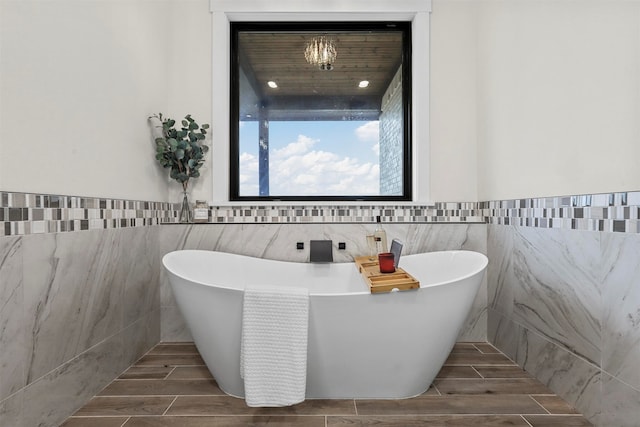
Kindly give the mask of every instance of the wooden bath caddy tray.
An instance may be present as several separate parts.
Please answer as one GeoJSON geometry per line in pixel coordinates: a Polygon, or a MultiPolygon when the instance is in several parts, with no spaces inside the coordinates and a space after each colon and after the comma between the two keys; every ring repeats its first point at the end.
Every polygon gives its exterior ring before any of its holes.
{"type": "Polygon", "coordinates": [[[379,269],[379,264],[377,258],[373,260],[368,255],[354,258],[358,270],[368,285],[371,293],[375,293],[390,292],[394,289],[402,290],[416,289],[420,287],[419,282],[412,276],[401,268],[396,268],[395,273],[381,273],[379,269]]]}

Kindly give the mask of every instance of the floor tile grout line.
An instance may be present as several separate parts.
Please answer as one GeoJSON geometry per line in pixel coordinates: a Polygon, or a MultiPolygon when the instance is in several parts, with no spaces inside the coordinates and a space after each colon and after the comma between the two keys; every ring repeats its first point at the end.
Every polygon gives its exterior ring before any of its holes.
{"type": "Polygon", "coordinates": [[[536,417],[549,418],[566,417],[570,417],[581,418],[585,420],[586,420],[586,417],[582,414],[577,413],[575,414],[562,414],[546,413],[540,414],[542,413],[522,413],[524,414],[519,414],[523,417],[536,417]]]}
{"type": "MultiPolygon", "coordinates": [[[[532,416],[546,418],[556,417],[577,418],[583,418],[583,416],[576,414],[531,414],[509,413],[477,412],[479,413],[456,413],[444,412],[422,413],[417,413],[389,414],[366,414],[358,415],[341,413],[295,414],[278,414],[277,417],[288,418],[318,418],[322,417],[326,419],[329,417],[360,418],[374,417],[379,418],[400,418],[423,417],[442,417],[461,418],[484,417],[491,417],[495,416],[502,417],[521,417],[532,416]]],[[[208,418],[246,418],[263,417],[268,418],[273,416],[268,414],[219,414],[209,413],[199,414],[186,413],[182,414],[169,414],[165,415],[153,414],[142,414],[119,416],[98,415],[90,417],[80,417],[80,418],[93,418],[98,419],[127,417],[126,422],[138,418],[208,418]]],[[[77,420],[79,417],[73,417],[77,420]]]]}
{"type": "MultiPolygon", "coordinates": [[[[277,416],[286,418],[299,417],[308,418],[331,417],[376,417],[387,418],[410,417],[437,417],[442,416],[468,418],[473,417],[496,416],[509,416],[553,418],[584,418],[584,415],[578,413],[574,414],[554,414],[509,412],[509,413],[482,412],[466,413],[438,412],[430,412],[426,413],[418,412],[410,412],[412,413],[370,414],[360,414],[356,415],[347,413],[339,413],[279,414],[277,416]]],[[[269,414],[260,414],[242,413],[232,414],[210,413],[203,413],[199,414],[189,413],[167,414],[165,410],[165,414],[146,414],[124,415],[93,415],[68,417],[68,419],[96,419],[128,417],[125,423],[132,418],[145,418],[143,417],[156,418],[170,417],[177,418],[191,418],[195,417],[204,418],[208,417],[229,418],[244,418],[260,416],[269,417],[269,414]]]]}
{"type": "Polygon", "coordinates": [[[165,381],[214,381],[216,380],[212,377],[208,378],[116,378],[111,382],[123,382],[146,381],[156,381],[156,382],[160,381],[164,382],[165,381]]]}
{"type": "Polygon", "coordinates": [[[571,417],[580,418],[585,418],[583,414],[577,413],[572,414],[560,413],[537,414],[533,413],[528,413],[526,414],[521,414],[521,415],[526,416],[530,416],[551,417],[558,417],[573,418],[571,417]]]}
{"type": "Polygon", "coordinates": [[[471,365],[471,367],[482,379],[486,379],[475,367],[474,365],[471,365]]]}
{"type": "Polygon", "coordinates": [[[175,368],[182,367],[204,367],[207,365],[198,364],[200,365],[150,365],[144,364],[146,365],[134,365],[130,367],[151,367],[155,368],[164,367],[171,367],[175,368]]]}
{"type": "MultiPolygon", "coordinates": [[[[397,418],[402,418],[423,417],[427,418],[436,417],[464,418],[481,417],[522,417],[529,427],[531,425],[524,417],[528,416],[543,417],[577,417],[575,418],[583,417],[577,414],[572,415],[562,414],[555,415],[539,414],[503,413],[498,414],[489,412],[485,413],[457,413],[455,414],[443,412],[444,413],[420,413],[398,414],[376,414],[360,415],[356,416],[352,414],[294,414],[278,415],[279,417],[290,418],[296,417],[301,418],[307,417],[314,418],[324,417],[326,419],[333,417],[352,418],[356,417],[397,418]]],[[[236,415],[230,414],[204,415],[184,414],[186,415],[169,415],[169,417],[181,418],[184,417],[210,417],[229,418],[236,417],[240,418],[259,417],[269,417],[269,415],[263,414],[258,415],[252,414],[240,414],[236,415]]],[[[137,415],[130,418],[151,417],[162,417],[158,415],[137,415]]]]}
{"type": "Polygon", "coordinates": [[[67,418],[69,420],[73,420],[87,418],[91,419],[92,418],[130,418],[136,415],[116,414],[108,414],[86,415],[78,415],[74,414],[67,418]]]}
{"type": "Polygon", "coordinates": [[[146,354],[136,361],[136,363],[141,361],[146,357],[147,359],[152,358],[152,359],[173,358],[182,358],[180,357],[189,358],[196,358],[201,357],[201,355],[197,353],[186,353],[172,354],[160,353],[162,354],[154,353],[149,353],[151,354],[146,354]]]}
{"type": "Polygon", "coordinates": [[[523,420],[529,427],[533,427],[531,423],[529,423],[529,421],[525,418],[524,414],[520,414],[520,416],[523,420]]]}
{"type": "Polygon", "coordinates": [[[218,394],[178,394],[174,393],[162,394],[129,394],[107,395],[97,395],[92,397],[92,399],[101,398],[107,398],[111,399],[120,398],[148,398],[169,397],[173,396],[194,398],[199,397],[213,397],[230,396],[223,392],[218,394]]]}
{"type": "Polygon", "coordinates": [[[569,418],[572,417],[581,418],[585,418],[583,414],[577,413],[573,414],[569,414],[557,413],[559,414],[551,413],[542,414],[538,413],[523,413],[522,416],[530,416],[551,417],[565,417],[569,418]]]}
{"type": "Polygon", "coordinates": [[[163,413],[162,416],[165,416],[169,410],[175,402],[178,399],[179,395],[176,395],[172,402],[169,405],[163,413]]]}
{"type": "Polygon", "coordinates": [[[505,354],[502,352],[490,343],[488,342],[484,342],[486,343],[477,343],[473,345],[478,349],[478,350],[480,353],[485,355],[492,354],[505,354]],[[478,344],[482,344],[489,345],[493,351],[487,352],[484,351],[478,347],[478,344]]]}
{"type": "MultiPolygon", "coordinates": [[[[474,377],[456,377],[452,378],[446,377],[438,377],[434,380],[441,381],[478,381],[483,380],[488,381],[492,380],[501,381],[528,380],[528,381],[535,380],[534,378],[526,377],[480,377],[482,378],[474,377]]],[[[552,393],[534,393],[537,394],[554,394],[552,393]]]]}
{"type": "Polygon", "coordinates": [[[437,388],[435,384],[432,384],[433,389],[436,391],[438,396],[443,396],[439,389],[437,388]]]}
{"type": "Polygon", "coordinates": [[[486,354],[475,344],[477,343],[472,343],[472,347],[476,349],[479,353],[484,354],[486,354]]]}
{"type": "Polygon", "coordinates": [[[545,411],[546,411],[548,415],[552,415],[550,411],[539,402],[535,399],[534,395],[529,394],[529,397],[538,405],[545,411]]]}
{"type": "Polygon", "coordinates": [[[218,394],[177,394],[173,393],[165,394],[132,394],[110,395],[97,395],[92,398],[130,398],[137,397],[135,398],[154,397],[168,397],[173,396],[194,398],[195,397],[214,397],[229,396],[223,392],[218,394]]]}
{"type": "Polygon", "coordinates": [[[116,377],[116,378],[110,381],[95,394],[88,400],[90,400],[96,397],[109,386],[121,376],[128,370],[132,367],[157,346],[157,344],[154,345],[150,347],[144,354],[137,359],[130,365],[120,372],[116,377]]]}
{"type": "Polygon", "coordinates": [[[187,341],[183,342],[160,342],[155,345],[158,347],[176,347],[180,346],[187,347],[195,347],[195,344],[191,341],[187,341]]]}
{"type": "MultiPolygon", "coordinates": [[[[132,415],[131,418],[151,417],[164,418],[162,417],[185,418],[205,418],[210,417],[227,418],[231,418],[238,417],[236,418],[270,417],[274,416],[265,413],[261,414],[244,413],[240,414],[228,414],[200,413],[202,414],[185,413],[181,414],[159,415],[155,414],[141,415],[132,415]]],[[[348,416],[353,416],[353,414],[329,414],[320,413],[316,414],[279,414],[275,416],[280,417],[291,418],[295,417],[302,418],[306,417],[311,418],[315,417],[316,418],[332,416],[339,416],[343,417],[348,416]]]]}
{"type": "MultiPolygon", "coordinates": [[[[418,413],[370,414],[358,415],[358,417],[398,418],[409,417],[458,417],[462,418],[481,417],[491,417],[495,416],[502,417],[524,417],[531,416],[549,418],[563,417],[570,418],[584,418],[584,416],[579,414],[563,414],[517,413],[496,413],[492,412],[464,413],[434,412],[430,413],[418,413]]],[[[323,415],[303,414],[294,414],[290,415],[280,415],[286,417],[294,416],[301,417],[307,416],[311,417],[316,416],[321,416],[323,415]]],[[[325,414],[326,417],[334,416],[347,417],[355,417],[355,415],[345,414],[325,414]]],[[[215,416],[225,417],[240,416],[248,417],[253,415],[212,415],[215,416]]],[[[182,416],[195,416],[193,415],[179,415],[182,416]]],[[[528,422],[527,420],[527,425],[532,425],[528,422]]]]}
{"type": "MultiPolygon", "coordinates": [[[[201,356],[197,354],[175,354],[171,355],[161,354],[150,354],[145,356],[151,356],[155,359],[169,358],[180,357],[188,357],[201,356]]],[[[192,366],[189,364],[175,364],[178,366],[192,366]]],[[[204,366],[204,364],[199,362],[199,366],[204,366]]],[[[140,360],[136,361],[136,364],[142,360],[142,357],[140,360]]],[[[161,365],[159,366],[163,366],[165,365],[161,365]]]]}
{"type": "Polygon", "coordinates": [[[471,366],[488,367],[486,366],[495,367],[520,367],[516,364],[512,363],[475,363],[471,364],[467,363],[448,363],[446,361],[443,367],[448,366],[458,367],[463,366],[471,366]]]}
{"type": "Polygon", "coordinates": [[[175,372],[176,368],[176,366],[173,366],[169,373],[161,380],[168,380],[169,376],[174,372],[175,372]]]}

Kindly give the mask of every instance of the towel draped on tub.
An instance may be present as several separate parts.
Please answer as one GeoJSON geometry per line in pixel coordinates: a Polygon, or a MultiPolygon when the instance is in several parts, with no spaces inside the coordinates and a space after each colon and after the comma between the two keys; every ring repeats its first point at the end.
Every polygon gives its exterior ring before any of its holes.
{"type": "Polygon", "coordinates": [[[306,385],[309,296],[307,289],[293,288],[246,288],[244,292],[240,367],[245,389],[245,399],[248,406],[257,407],[272,407],[293,405],[304,401],[306,385]]]}

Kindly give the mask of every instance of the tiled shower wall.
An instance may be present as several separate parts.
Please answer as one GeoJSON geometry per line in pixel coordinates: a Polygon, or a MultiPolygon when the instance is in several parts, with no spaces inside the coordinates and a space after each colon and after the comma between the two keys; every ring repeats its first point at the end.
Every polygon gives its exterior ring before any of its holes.
{"type": "Polygon", "coordinates": [[[308,252],[295,250],[295,242],[323,238],[347,242],[346,251],[335,250],[336,261],[349,260],[352,255],[366,252],[364,236],[373,230],[375,217],[380,215],[390,238],[404,239],[406,253],[461,248],[488,253],[491,262],[488,274],[489,304],[483,286],[460,339],[484,340],[488,313],[489,338],[523,366],[603,426],[630,426],[630,416],[640,408],[638,371],[631,362],[640,355],[638,276],[640,192],[474,203],[437,203],[431,206],[280,206],[212,207],[211,225],[156,224],[175,222],[175,206],[159,203],[0,192],[0,425],[23,426],[55,426],[158,340],[189,339],[161,270],[160,256],[178,248],[207,248],[270,258],[306,261],[308,252]]]}

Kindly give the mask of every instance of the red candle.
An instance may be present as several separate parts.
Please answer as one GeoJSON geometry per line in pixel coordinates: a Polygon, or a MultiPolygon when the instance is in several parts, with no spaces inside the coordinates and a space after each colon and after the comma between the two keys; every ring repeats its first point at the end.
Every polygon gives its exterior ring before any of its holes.
{"type": "Polygon", "coordinates": [[[395,270],[394,261],[394,257],[393,253],[389,252],[386,252],[378,254],[380,273],[393,273],[395,270]]]}

